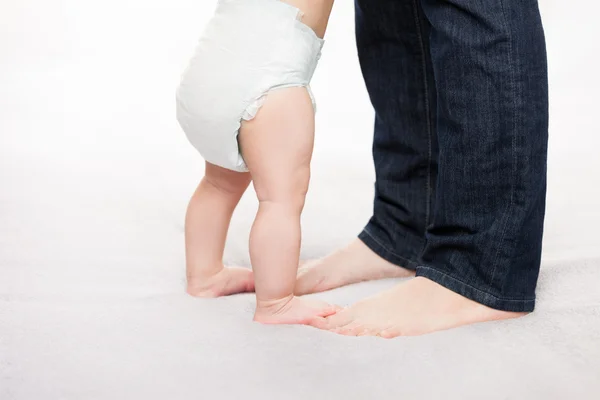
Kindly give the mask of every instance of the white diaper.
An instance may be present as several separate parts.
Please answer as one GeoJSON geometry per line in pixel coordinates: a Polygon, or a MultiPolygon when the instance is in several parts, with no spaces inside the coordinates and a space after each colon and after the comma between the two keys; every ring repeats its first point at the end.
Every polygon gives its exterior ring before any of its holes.
{"type": "Polygon", "coordinates": [[[195,53],[182,77],[180,85],[177,90],[177,118],[188,139],[208,162],[229,169],[242,172],[248,171],[238,147],[237,138],[242,119],[247,120],[254,118],[267,93],[280,88],[305,86],[312,98],[309,85],[321,53],[323,42],[310,27],[301,22],[301,12],[297,8],[277,0],[219,0],[216,12],[201,38],[195,53]]]}

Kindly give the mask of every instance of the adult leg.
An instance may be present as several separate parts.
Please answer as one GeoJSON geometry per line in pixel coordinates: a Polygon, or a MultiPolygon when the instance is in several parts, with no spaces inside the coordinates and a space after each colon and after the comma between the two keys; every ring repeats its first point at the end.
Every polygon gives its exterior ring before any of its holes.
{"type": "Polygon", "coordinates": [[[417,0],[356,0],[356,35],[359,59],[366,86],[375,111],[375,123],[373,154],[376,172],[375,194],[373,216],[357,240],[345,248],[306,266],[299,276],[295,292],[300,294],[321,291],[364,280],[383,278],[412,276],[418,263],[418,257],[425,244],[425,231],[430,222],[437,170],[437,146],[435,132],[435,85],[429,50],[429,37],[430,27],[417,0]]]}
{"type": "Polygon", "coordinates": [[[536,284],[539,270],[545,201],[548,105],[546,56],[543,30],[536,0],[489,0],[474,2],[463,0],[423,0],[423,7],[431,25],[431,52],[437,86],[438,104],[439,175],[431,222],[426,234],[427,241],[415,279],[358,304],[330,319],[328,326],[344,334],[378,334],[388,338],[403,334],[419,334],[472,323],[516,317],[533,310],[536,284]]]}
{"type": "Polygon", "coordinates": [[[426,13],[434,27],[431,50],[438,88],[438,134],[440,145],[438,187],[432,225],[427,234],[427,244],[417,273],[486,306],[505,311],[530,312],[534,307],[535,291],[540,265],[543,225],[545,209],[548,124],[548,95],[545,41],[537,0],[489,0],[477,2],[462,0],[443,1],[423,0],[426,13]]]}

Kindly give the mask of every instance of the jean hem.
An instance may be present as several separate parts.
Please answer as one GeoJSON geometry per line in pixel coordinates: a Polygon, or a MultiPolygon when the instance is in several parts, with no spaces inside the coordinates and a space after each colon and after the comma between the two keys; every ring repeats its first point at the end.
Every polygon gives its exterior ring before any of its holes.
{"type": "Polygon", "coordinates": [[[397,266],[414,271],[416,270],[418,263],[387,249],[375,236],[366,229],[365,229],[359,234],[358,238],[368,247],[379,256],[389,262],[397,266]]]}
{"type": "Polygon", "coordinates": [[[510,312],[530,312],[534,310],[535,304],[535,298],[531,299],[515,299],[501,298],[488,293],[447,274],[430,267],[419,265],[416,269],[416,276],[424,277],[441,285],[450,290],[476,302],[494,309],[510,312]]]}

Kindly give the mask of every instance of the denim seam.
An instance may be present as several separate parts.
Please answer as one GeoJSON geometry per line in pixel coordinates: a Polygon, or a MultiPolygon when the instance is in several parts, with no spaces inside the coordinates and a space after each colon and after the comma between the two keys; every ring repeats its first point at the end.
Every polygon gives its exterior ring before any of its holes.
{"type": "Polygon", "coordinates": [[[415,263],[406,257],[398,254],[393,251],[388,249],[388,247],[382,244],[376,237],[366,226],[363,230],[363,232],[369,236],[373,241],[387,252],[397,258],[404,260],[408,263],[415,263]]]}
{"type": "Polygon", "coordinates": [[[497,300],[507,302],[516,302],[520,303],[527,302],[531,302],[536,300],[535,298],[515,299],[510,299],[497,296],[485,291],[478,288],[472,285],[454,277],[446,273],[440,271],[434,268],[429,267],[421,265],[416,268],[421,269],[432,271],[441,275],[459,284],[463,285],[472,289],[475,291],[487,296],[489,296],[497,300]]]}
{"type": "Polygon", "coordinates": [[[423,76],[424,94],[428,140],[428,161],[427,168],[426,191],[426,210],[424,231],[426,231],[429,224],[431,209],[431,173],[432,151],[432,134],[431,113],[429,99],[429,87],[427,77],[425,45],[424,46],[421,22],[419,16],[417,0],[413,0],[413,13],[415,21],[417,34],[422,57],[422,62],[421,64],[423,76]]]}
{"type": "Polygon", "coordinates": [[[508,20],[506,14],[504,0],[499,0],[503,18],[503,25],[508,37],[508,60],[507,60],[510,72],[510,81],[513,98],[512,104],[513,110],[513,127],[512,125],[513,135],[512,146],[513,166],[511,184],[510,201],[506,208],[504,216],[504,224],[497,245],[497,249],[493,261],[493,267],[490,282],[493,283],[498,265],[498,256],[508,228],[510,218],[507,216],[509,215],[508,211],[513,207],[514,203],[515,182],[517,169],[516,166],[517,162],[516,147],[516,136],[514,131],[516,130],[516,113],[517,109],[516,100],[516,95],[515,68],[513,60],[514,58],[512,42],[512,36],[508,24],[508,20]]]}

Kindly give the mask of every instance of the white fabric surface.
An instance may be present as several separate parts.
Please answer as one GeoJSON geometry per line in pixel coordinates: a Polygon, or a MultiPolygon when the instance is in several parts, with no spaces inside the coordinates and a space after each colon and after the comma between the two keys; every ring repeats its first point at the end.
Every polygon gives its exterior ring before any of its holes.
{"type": "MultiPolygon", "coordinates": [[[[536,313],[519,320],[477,325],[421,337],[395,339],[349,338],[300,326],[262,326],[251,322],[254,301],[251,294],[206,301],[191,298],[183,293],[183,216],[187,200],[202,173],[202,161],[176,125],[172,90],[213,5],[206,1],[108,0],[101,2],[74,0],[0,1],[0,400],[75,399],[435,399],[600,399],[600,212],[597,99],[600,86],[596,17],[600,7],[594,2],[542,0],[549,49],[551,84],[551,130],[548,206],[544,253],[536,313]]],[[[370,216],[373,174],[370,152],[372,115],[355,56],[351,2],[338,2],[328,34],[328,48],[312,83],[320,104],[313,182],[304,219],[304,258],[320,257],[352,239],[370,216]]],[[[226,251],[227,261],[248,266],[247,235],[256,206],[253,192],[248,192],[236,213],[226,251]]],[[[347,287],[318,296],[344,306],[393,285],[394,281],[378,281],[347,287]]]]}

